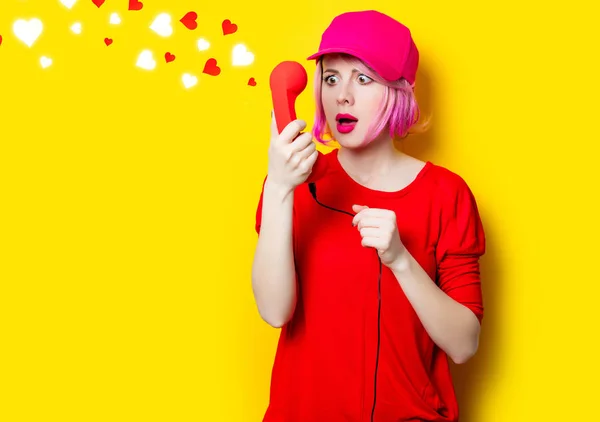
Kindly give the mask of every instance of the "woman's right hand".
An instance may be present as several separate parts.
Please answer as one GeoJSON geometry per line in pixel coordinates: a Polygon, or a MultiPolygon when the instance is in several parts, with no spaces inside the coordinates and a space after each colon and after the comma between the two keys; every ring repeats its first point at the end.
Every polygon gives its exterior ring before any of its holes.
{"type": "Polygon", "coordinates": [[[306,123],[302,120],[295,120],[291,122],[284,128],[280,135],[278,132],[275,118],[273,113],[271,123],[271,134],[269,151],[268,170],[268,178],[270,183],[278,186],[286,190],[292,191],[299,185],[306,181],[311,174],[312,168],[318,157],[318,152],[315,144],[312,140],[311,132],[301,133],[306,127],[306,123]]]}

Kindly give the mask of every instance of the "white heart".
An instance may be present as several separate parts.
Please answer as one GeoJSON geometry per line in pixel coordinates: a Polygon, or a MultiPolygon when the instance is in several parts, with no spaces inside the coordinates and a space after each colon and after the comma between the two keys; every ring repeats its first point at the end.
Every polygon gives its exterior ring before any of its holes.
{"type": "Polygon", "coordinates": [[[60,0],[60,4],[61,3],[66,7],[69,9],[71,9],[76,2],[78,0],[60,0]]]}
{"type": "Polygon", "coordinates": [[[81,23],[77,22],[73,24],[70,29],[76,34],[81,34],[82,27],[81,23]]]}
{"type": "Polygon", "coordinates": [[[14,22],[13,27],[13,31],[16,37],[25,43],[29,47],[31,47],[41,34],[43,29],[43,25],[41,21],[37,18],[33,18],[28,21],[21,19],[14,22]]]}
{"type": "Polygon", "coordinates": [[[143,50],[140,54],[137,61],[136,65],[141,68],[147,70],[153,70],[156,66],[156,62],[153,58],[152,52],[149,50],[143,50]]]}
{"type": "Polygon", "coordinates": [[[111,13],[109,23],[112,24],[117,25],[121,23],[121,19],[117,12],[111,13]]]}
{"type": "Polygon", "coordinates": [[[46,68],[50,66],[52,63],[52,59],[44,56],[43,55],[40,59],[40,61],[42,68],[46,68]]]}
{"type": "Polygon", "coordinates": [[[197,48],[201,51],[207,50],[210,46],[210,43],[206,40],[202,38],[200,38],[197,42],[197,48]]]}
{"type": "Polygon", "coordinates": [[[164,37],[170,36],[173,32],[173,29],[170,24],[171,22],[171,18],[169,14],[165,13],[162,13],[158,15],[150,26],[150,28],[158,34],[164,37]]]}
{"type": "Polygon", "coordinates": [[[182,75],[182,80],[185,88],[187,89],[196,85],[198,81],[198,79],[196,76],[186,73],[182,75]]]}
{"type": "Polygon", "coordinates": [[[254,54],[248,51],[246,47],[242,44],[237,44],[233,49],[232,57],[232,61],[234,66],[243,66],[251,64],[254,60],[254,54]]]}

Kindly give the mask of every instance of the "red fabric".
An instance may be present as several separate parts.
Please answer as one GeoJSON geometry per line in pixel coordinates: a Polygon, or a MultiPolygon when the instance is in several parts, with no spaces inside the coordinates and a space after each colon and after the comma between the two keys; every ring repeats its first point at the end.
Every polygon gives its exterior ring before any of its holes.
{"type": "MultiPolygon", "coordinates": [[[[292,320],[282,328],[272,372],[270,402],[262,422],[370,422],[374,395],[374,375],[377,346],[378,271],[379,267],[376,251],[361,246],[360,232],[350,224],[353,217],[321,207],[311,196],[307,185],[303,184],[296,189],[294,196],[294,249],[299,292],[298,302],[292,320]]],[[[429,162],[410,185],[401,191],[390,193],[370,190],[353,181],[340,167],[336,150],[324,156],[329,162],[328,173],[316,183],[317,197],[323,204],[352,213],[352,204],[395,210],[402,242],[443,291],[473,311],[480,321],[484,317],[478,259],[485,251],[485,236],[474,197],[463,179],[451,171],[429,162]]],[[[446,354],[431,340],[391,271],[383,265],[382,282],[381,336],[374,422],[432,421],[441,422],[458,421],[458,408],[446,354]]],[[[262,193],[256,215],[256,231],[260,232],[262,205],[262,193]]]]}

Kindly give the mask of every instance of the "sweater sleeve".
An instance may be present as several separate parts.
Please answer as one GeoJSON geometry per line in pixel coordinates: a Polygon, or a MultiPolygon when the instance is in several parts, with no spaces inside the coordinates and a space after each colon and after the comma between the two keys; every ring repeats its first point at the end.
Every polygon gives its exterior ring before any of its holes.
{"type": "Polygon", "coordinates": [[[454,177],[456,183],[452,183],[453,187],[448,189],[443,196],[446,200],[442,208],[442,221],[441,232],[437,248],[438,267],[437,280],[439,286],[446,294],[472,311],[481,323],[483,316],[483,300],[481,286],[479,258],[485,253],[486,246],[484,230],[476,201],[469,187],[460,177],[454,177]]]}

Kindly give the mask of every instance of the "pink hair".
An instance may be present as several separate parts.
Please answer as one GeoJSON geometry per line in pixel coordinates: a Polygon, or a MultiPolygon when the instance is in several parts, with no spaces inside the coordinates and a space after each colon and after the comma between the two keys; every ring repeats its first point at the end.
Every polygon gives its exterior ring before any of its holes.
{"type": "MultiPolygon", "coordinates": [[[[356,57],[343,54],[337,55],[357,68],[363,73],[375,81],[386,86],[384,96],[378,112],[378,119],[371,126],[363,143],[364,146],[376,139],[387,126],[390,137],[394,140],[408,136],[410,130],[417,122],[420,117],[420,112],[412,86],[404,78],[390,83],[385,80],[356,57]]],[[[332,135],[328,128],[321,99],[321,93],[323,81],[322,57],[317,62],[314,84],[314,93],[316,101],[315,119],[312,133],[317,141],[326,145],[329,141],[324,139],[325,135],[332,135]]]]}

